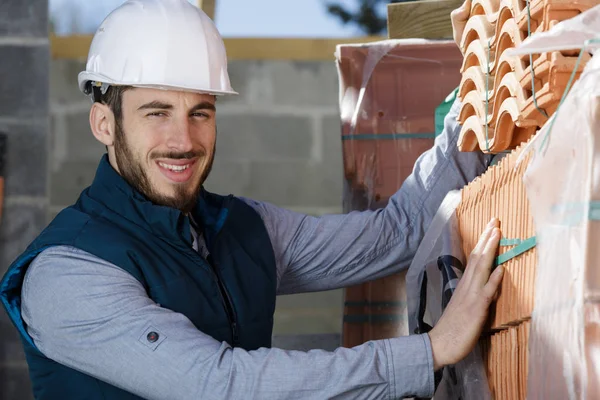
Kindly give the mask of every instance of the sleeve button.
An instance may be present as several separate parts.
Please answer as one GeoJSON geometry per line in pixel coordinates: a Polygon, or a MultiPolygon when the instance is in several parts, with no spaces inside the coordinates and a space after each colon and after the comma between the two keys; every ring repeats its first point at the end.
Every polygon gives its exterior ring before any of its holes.
{"type": "Polygon", "coordinates": [[[153,331],[153,332],[148,333],[147,338],[148,342],[152,343],[156,342],[159,338],[159,334],[158,333],[153,331]]]}

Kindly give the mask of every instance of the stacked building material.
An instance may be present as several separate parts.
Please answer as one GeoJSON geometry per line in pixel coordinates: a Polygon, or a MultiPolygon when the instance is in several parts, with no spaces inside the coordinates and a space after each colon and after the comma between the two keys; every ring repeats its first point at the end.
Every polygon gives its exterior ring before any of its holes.
{"type": "Polygon", "coordinates": [[[518,325],[509,327],[493,334],[485,335],[480,341],[482,352],[484,357],[483,361],[492,395],[496,399],[523,399],[527,397],[528,346],[530,326],[530,321],[525,321],[518,325]]]}
{"type": "MultiPolygon", "coordinates": [[[[435,134],[434,110],[459,83],[462,56],[454,41],[432,41],[418,39],[414,40],[386,40],[363,45],[339,45],[336,53],[340,90],[340,102],[345,180],[344,211],[376,209],[384,206],[410,174],[418,157],[433,146],[435,134]]],[[[351,347],[373,339],[389,338],[408,334],[405,282],[405,272],[365,284],[346,289],[343,334],[343,346],[351,347]]]]}
{"type": "Polygon", "coordinates": [[[463,189],[461,202],[456,210],[463,247],[464,254],[470,254],[489,220],[494,217],[499,218],[502,235],[497,262],[506,269],[497,301],[492,304],[489,321],[481,341],[484,360],[487,370],[489,383],[493,398],[502,399],[525,399],[527,375],[527,351],[528,325],[533,309],[536,267],[537,266],[533,220],[523,181],[523,175],[530,161],[531,152],[519,159],[525,145],[523,144],[463,189]]]}
{"type": "MultiPolygon", "coordinates": [[[[496,153],[512,149],[532,136],[556,110],[574,70],[579,53],[571,51],[556,51],[533,56],[526,55],[518,57],[507,56],[506,50],[519,45],[525,38],[538,32],[546,31],[561,21],[568,19],[598,4],[598,0],[532,0],[473,0],[469,19],[460,45],[465,56],[461,70],[462,76],[459,92],[463,104],[459,117],[462,127],[458,145],[462,151],[481,150],[485,152],[496,153]]],[[[590,54],[584,54],[574,75],[576,81],[589,58],[590,54]]]]}

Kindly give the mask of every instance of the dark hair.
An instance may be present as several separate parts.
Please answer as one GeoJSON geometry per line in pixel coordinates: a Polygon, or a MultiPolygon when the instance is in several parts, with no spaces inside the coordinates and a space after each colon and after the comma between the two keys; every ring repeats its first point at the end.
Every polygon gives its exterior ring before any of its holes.
{"type": "Polygon", "coordinates": [[[112,111],[115,117],[116,123],[120,125],[122,121],[122,96],[124,92],[132,88],[131,86],[120,86],[110,86],[109,87],[105,94],[101,95],[100,102],[107,105],[112,111]]]}

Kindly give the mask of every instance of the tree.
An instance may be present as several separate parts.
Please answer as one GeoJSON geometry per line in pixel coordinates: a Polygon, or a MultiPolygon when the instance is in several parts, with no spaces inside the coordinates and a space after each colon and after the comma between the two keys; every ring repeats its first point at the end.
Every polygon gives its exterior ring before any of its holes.
{"type": "Polygon", "coordinates": [[[381,13],[382,6],[391,3],[398,3],[412,0],[357,0],[359,3],[358,11],[354,12],[348,10],[341,4],[337,2],[327,1],[326,4],[327,12],[341,21],[345,25],[349,24],[358,26],[360,30],[369,35],[378,35],[384,33],[387,28],[387,15],[381,13]]]}

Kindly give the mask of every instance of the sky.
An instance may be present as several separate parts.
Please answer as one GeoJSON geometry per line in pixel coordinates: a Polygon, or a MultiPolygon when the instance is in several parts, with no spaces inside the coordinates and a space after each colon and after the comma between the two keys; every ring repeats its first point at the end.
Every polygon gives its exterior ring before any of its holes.
{"type": "MultiPolygon", "coordinates": [[[[363,36],[355,27],[344,26],[326,12],[325,5],[326,0],[216,0],[217,6],[215,14],[215,22],[223,37],[317,37],[334,38],[363,36]]],[[[78,33],[83,34],[92,34],[104,17],[113,9],[121,4],[124,0],[104,0],[100,1],[80,0],[49,0],[50,16],[54,24],[56,33],[62,35],[78,33]]],[[[336,0],[352,9],[356,8],[357,0],[336,0]]]]}

